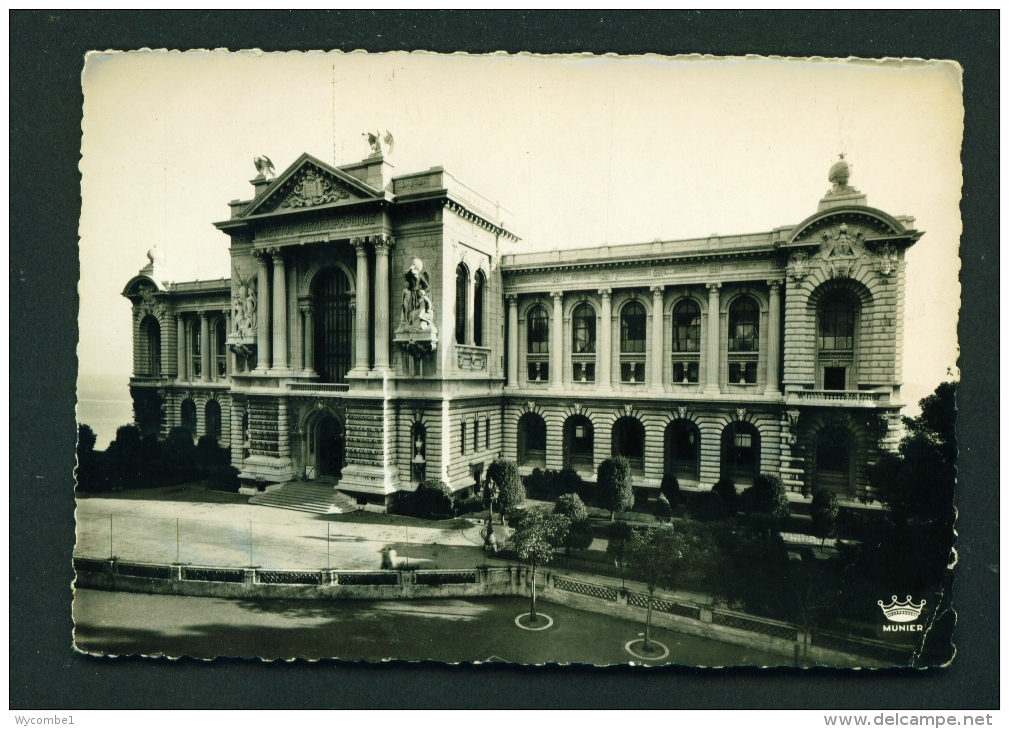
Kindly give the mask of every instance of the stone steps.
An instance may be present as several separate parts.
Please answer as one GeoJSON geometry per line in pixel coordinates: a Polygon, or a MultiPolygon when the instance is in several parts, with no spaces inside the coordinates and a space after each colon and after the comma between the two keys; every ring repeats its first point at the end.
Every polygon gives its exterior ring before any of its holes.
{"type": "Polygon", "coordinates": [[[249,501],[250,504],[275,507],[320,514],[344,513],[354,511],[359,508],[354,500],[336,490],[333,482],[296,481],[282,484],[280,488],[252,496],[249,501]]]}

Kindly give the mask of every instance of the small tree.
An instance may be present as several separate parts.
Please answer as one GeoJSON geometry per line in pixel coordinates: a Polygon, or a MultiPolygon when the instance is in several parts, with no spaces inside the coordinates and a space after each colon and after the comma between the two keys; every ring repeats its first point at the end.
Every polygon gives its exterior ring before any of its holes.
{"type": "Polygon", "coordinates": [[[602,461],[598,469],[597,481],[600,498],[603,506],[611,511],[610,520],[614,520],[616,512],[630,509],[634,503],[633,478],[628,460],[623,455],[602,461]]]}
{"type": "Polygon", "coordinates": [[[497,502],[502,515],[502,525],[506,516],[511,516],[525,507],[526,491],[519,473],[517,465],[513,462],[502,459],[495,459],[488,468],[488,479],[494,482],[497,493],[497,502]]]}
{"type": "Polygon", "coordinates": [[[568,531],[570,523],[566,516],[555,514],[546,514],[536,511],[528,511],[521,519],[509,542],[511,546],[516,552],[520,560],[527,562],[531,567],[531,594],[530,623],[537,623],[536,606],[536,570],[538,566],[548,564],[552,561],[555,549],[561,544],[568,531]]]}
{"type": "Polygon", "coordinates": [[[567,516],[572,523],[584,521],[588,519],[588,512],[585,505],[577,493],[568,493],[559,497],[554,508],[553,513],[567,516]]]}
{"type": "Polygon", "coordinates": [[[671,526],[662,526],[632,535],[628,544],[626,558],[635,577],[645,583],[649,593],[646,618],[646,627],[644,643],[644,651],[650,650],[652,607],[655,589],[661,585],[670,585],[674,578],[678,560],[682,555],[678,538],[671,526]]]}
{"type": "Polygon", "coordinates": [[[588,520],[583,520],[571,524],[563,541],[563,545],[565,548],[565,552],[569,557],[571,549],[582,550],[587,549],[592,545],[593,537],[591,526],[588,520]]]}
{"type": "Polygon", "coordinates": [[[836,494],[828,489],[818,489],[813,495],[811,510],[814,535],[821,538],[821,545],[825,539],[836,536],[836,524],[839,513],[836,494]]]}
{"type": "Polygon", "coordinates": [[[413,500],[419,512],[428,517],[452,516],[454,507],[454,498],[451,490],[444,482],[434,479],[429,479],[420,483],[414,493],[413,500]]]}
{"type": "Polygon", "coordinates": [[[663,474],[660,488],[661,492],[666,498],[671,508],[680,504],[680,486],[677,478],[672,474],[663,474]]]}
{"type": "Polygon", "coordinates": [[[576,470],[570,467],[566,467],[557,473],[554,480],[556,491],[559,495],[572,494],[581,494],[585,488],[583,480],[576,470]]]}
{"type": "Polygon", "coordinates": [[[756,515],[768,515],[771,520],[759,519],[753,521],[769,524],[771,528],[780,531],[787,523],[790,516],[790,509],[786,491],[779,476],[772,474],[760,474],[754,480],[754,484],[743,492],[743,502],[744,510],[748,516],[752,517],[756,515]]]}
{"type": "Polygon", "coordinates": [[[672,509],[670,503],[665,494],[660,494],[656,502],[654,509],[654,514],[660,523],[666,523],[670,521],[672,514],[672,509]]]}
{"type": "Polygon", "coordinates": [[[728,518],[728,511],[719,494],[713,491],[701,491],[691,495],[688,505],[688,513],[694,520],[707,522],[714,521],[723,521],[728,518]]]}
{"type": "Polygon", "coordinates": [[[94,450],[97,438],[90,426],[86,424],[80,424],[78,431],[77,456],[78,463],[75,471],[76,475],[77,485],[82,491],[99,491],[103,482],[101,464],[103,454],[94,450]]]}
{"type": "Polygon", "coordinates": [[[728,516],[734,516],[738,510],[738,495],[733,481],[727,477],[723,477],[713,486],[712,491],[718,494],[726,508],[728,516]]]}
{"type": "Polygon", "coordinates": [[[607,535],[608,541],[606,553],[613,557],[616,564],[620,570],[622,582],[626,560],[626,552],[628,543],[633,533],[632,527],[626,521],[620,521],[609,524],[607,535]]]}

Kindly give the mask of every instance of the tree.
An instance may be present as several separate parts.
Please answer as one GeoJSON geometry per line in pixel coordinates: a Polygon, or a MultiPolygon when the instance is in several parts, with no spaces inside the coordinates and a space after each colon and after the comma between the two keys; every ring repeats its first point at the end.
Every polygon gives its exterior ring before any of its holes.
{"type": "Polygon", "coordinates": [[[712,491],[720,497],[726,509],[728,516],[734,516],[738,510],[738,495],[733,481],[729,478],[723,477],[713,486],[712,491]]]}
{"type": "Polygon", "coordinates": [[[494,483],[492,490],[496,492],[496,500],[501,512],[503,525],[506,516],[511,516],[525,507],[526,491],[515,463],[504,459],[495,459],[488,468],[488,479],[494,483]]]}
{"type": "Polygon", "coordinates": [[[655,589],[661,585],[670,585],[674,579],[678,560],[682,557],[680,541],[670,526],[664,525],[656,528],[633,534],[627,546],[626,558],[634,576],[645,584],[649,593],[646,618],[646,627],[644,643],[644,651],[650,650],[652,608],[655,589]]]}
{"type": "Polygon", "coordinates": [[[96,444],[97,437],[92,428],[88,424],[80,423],[78,429],[78,444],[77,449],[78,455],[92,453],[96,444]]]}
{"type": "Polygon", "coordinates": [[[161,453],[162,464],[165,471],[185,477],[193,476],[194,471],[196,452],[191,433],[187,427],[178,426],[172,428],[164,442],[161,453]]]}
{"type": "Polygon", "coordinates": [[[610,520],[614,520],[615,512],[629,510],[634,503],[633,478],[628,460],[623,455],[602,461],[598,469],[597,481],[600,498],[603,506],[611,511],[610,520]]]}
{"type": "Polygon", "coordinates": [[[607,535],[608,540],[606,553],[613,557],[616,564],[620,570],[623,583],[623,574],[626,561],[626,555],[627,545],[633,533],[632,527],[626,521],[620,521],[609,524],[607,535]]]}
{"type": "Polygon", "coordinates": [[[764,473],[757,476],[752,486],[743,491],[743,502],[744,510],[754,524],[766,524],[767,528],[779,531],[786,525],[790,515],[790,509],[786,491],[782,481],[777,475],[764,473]],[[763,514],[765,518],[758,516],[763,514]]]}
{"type": "Polygon", "coordinates": [[[76,475],[77,485],[82,491],[99,491],[104,481],[102,475],[102,466],[103,454],[94,450],[97,438],[90,426],[82,423],[78,429],[77,458],[78,463],[75,471],[76,475]]]}
{"type": "Polygon", "coordinates": [[[536,511],[530,511],[523,515],[509,541],[510,545],[516,552],[520,560],[528,563],[531,567],[531,594],[530,623],[537,623],[536,606],[536,570],[539,565],[546,565],[552,561],[555,549],[561,544],[571,524],[567,517],[557,514],[546,514],[536,511]]]}
{"type": "Polygon", "coordinates": [[[821,538],[821,543],[828,538],[836,536],[836,524],[839,513],[839,509],[835,493],[828,489],[820,489],[813,493],[811,512],[814,535],[821,538]]]}
{"type": "Polygon", "coordinates": [[[554,480],[556,493],[560,495],[571,494],[576,494],[581,495],[585,487],[584,481],[575,469],[566,467],[557,473],[554,480]]]}
{"type": "Polygon", "coordinates": [[[106,453],[114,488],[119,489],[137,487],[141,480],[141,465],[143,446],[139,428],[131,423],[117,428],[115,440],[110,443],[106,453]]]}
{"type": "Polygon", "coordinates": [[[660,523],[667,523],[670,519],[672,515],[672,509],[670,503],[665,494],[660,494],[656,502],[654,510],[654,514],[660,523]]]}
{"type": "Polygon", "coordinates": [[[585,505],[577,493],[569,493],[563,495],[558,498],[554,508],[553,513],[567,516],[572,523],[584,521],[588,519],[588,512],[585,505]]]}
{"type": "Polygon", "coordinates": [[[586,520],[571,523],[563,542],[566,553],[569,557],[571,549],[581,550],[588,549],[592,544],[594,538],[592,532],[590,522],[586,520]]]}
{"type": "Polygon", "coordinates": [[[660,489],[661,493],[665,496],[670,506],[675,508],[680,502],[680,486],[677,478],[672,474],[663,474],[660,489]]]}
{"type": "Polygon", "coordinates": [[[719,494],[713,491],[701,491],[691,495],[687,508],[690,517],[698,521],[723,521],[728,518],[728,511],[719,494]]]}

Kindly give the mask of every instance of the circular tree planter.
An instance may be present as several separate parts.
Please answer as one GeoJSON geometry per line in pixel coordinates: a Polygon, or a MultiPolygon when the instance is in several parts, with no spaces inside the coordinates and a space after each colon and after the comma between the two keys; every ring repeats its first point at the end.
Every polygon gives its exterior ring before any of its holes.
{"type": "Polygon", "coordinates": [[[541,631],[550,628],[553,624],[553,620],[550,616],[543,613],[537,613],[538,622],[532,626],[529,622],[529,613],[522,613],[515,618],[515,624],[522,629],[532,631],[541,631]],[[540,624],[544,618],[546,623],[540,624]]]}
{"type": "Polygon", "coordinates": [[[625,650],[633,656],[639,659],[651,661],[661,660],[669,656],[669,650],[665,645],[653,639],[649,641],[650,650],[646,653],[644,650],[644,639],[636,639],[625,644],[625,650]]]}

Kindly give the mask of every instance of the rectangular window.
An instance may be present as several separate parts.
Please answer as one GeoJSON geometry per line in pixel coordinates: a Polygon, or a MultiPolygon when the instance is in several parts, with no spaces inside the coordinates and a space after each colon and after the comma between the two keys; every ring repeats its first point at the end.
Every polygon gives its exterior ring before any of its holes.
{"type": "Polygon", "coordinates": [[[490,449],[491,445],[490,440],[490,422],[489,418],[485,420],[485,449],[490,449]]]}
{"type": "Polygon", "coordinates": [[[729,364],[729,382],[733,384],[755,384],[757,380],[757,362],[734,362],[729,364]]]}
{"type": "Polygon", "coordinates": [[[824,367],[824,390],[846,390],[846,367],[824,367]]]}
{"type": "Polygon", "coordinates": [[[644,383],[645,377],[645,362],[621,362],[621,378],[622,382],[630,384],[639,384],[644,383]]]}
{"type": "Polygon", "coordinates": [[[473,424],[473,453],[479,451],[479,420],[475,420],[473,424]]]}
{"type": "Polygon", "coordinates": [[[460,448],[461,455],[466,455],[467,428],[467,425],[464,421],[461,425],[461,450],[460,448]]]}
{"type": "Polygon", "coordinates": [[[699,380],[699,362],[677,362],[673,364],[673,381],[677,383],[697,383],[699,380]]]}
{"type": "Polygon", "coordinates": [[[528,364],[528,380],[532,382],[544,382],[549,380],[549,361],[530,361],[528,364]]]}
{"type": "Polygon", "coordinates": [[[575,362],[573,365],[573,380],[576,382],[595,382],[595,362],[575,362]]]}
{"type": "Polygon", "coordinates": [[[734,446],[738,448],[750,448],[752,445],[752,434],[736,432],[734,435],[734,446]]]}

